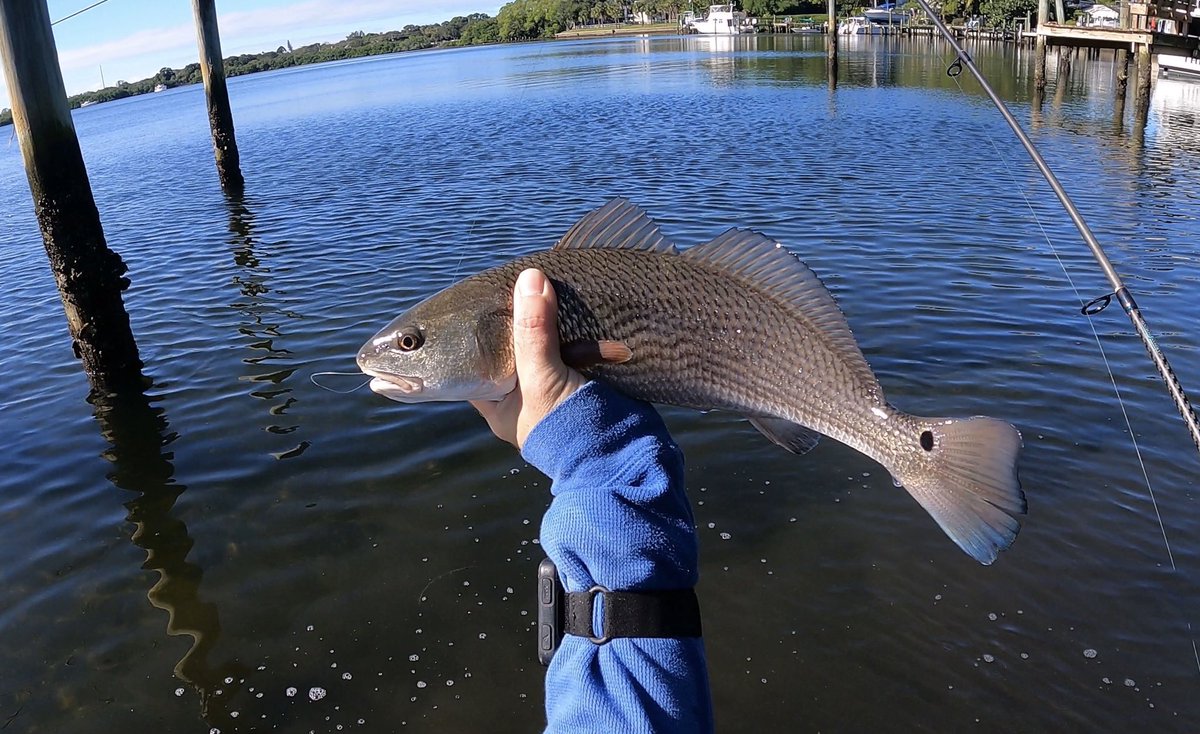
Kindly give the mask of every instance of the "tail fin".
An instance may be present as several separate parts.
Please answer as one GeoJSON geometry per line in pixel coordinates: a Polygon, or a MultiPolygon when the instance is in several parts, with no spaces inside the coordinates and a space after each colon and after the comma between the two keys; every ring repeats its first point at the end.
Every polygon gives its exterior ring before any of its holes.
{"type": "Polygon", "coordinates": [[[988,566],[996,559],[998,552],[1010,546],[1020,529],[1019,517],[1026,514],[1027,504],[1017,476],[1016,462],[1021,443],[1020,433],[1010,424],[990,418],[977,417],[968,419],[934,418],[917,418],[920,434],[919,460],[905,463],[905,473],[897,479],[929,513],[953,541],[980,563],[988,566]]]}

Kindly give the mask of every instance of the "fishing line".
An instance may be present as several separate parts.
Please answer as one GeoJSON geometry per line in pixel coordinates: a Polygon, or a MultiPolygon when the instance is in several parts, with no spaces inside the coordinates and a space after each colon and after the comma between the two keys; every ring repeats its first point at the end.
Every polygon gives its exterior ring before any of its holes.
{"type": "Polygon", "coordinates": [[[360,378],[364,377],[362,372],[346,372],[324,371],[314,373],[310,375],[310,381],[319,388],[332,392],[340,394],[348,394],[356,391],[369,384],[372,378],[368,376],[362,383],[348,390],[339,390],[320,383],[316,378],[319,376],[350,376],[360,378]]]}
{"type": "Polygon", "coordinates": [[[79,15],[107,2],[109,0],[100,0],[82,9],[70,14],[51,23],[52,26],[79,15]]]}
{"type": "Polygon", "coordinates": [[[957,58],[952,68],[964,67],[969,70],[1020,142],[1070,218],[1112,287],[1111,295],[1117,298],[1159,373],[1191,437],[1196,449],[1200,452],[1200,418],[1191,407],[1190,402],[1167,358],[1159,346],[1134,299],[1081,214],[1055,175],[1014,116],[976,67],[971,57],[959,44],[940,17],[932,10],[926,0],[916,0],[940,34],[956,52],[957,58]]]}
{"type": "MultiPolygon", "coordinates": [[[[1111,296],[1103,296],[1086,304],[1032,204],[1014,173],[1015,167],[1001,150],[993,136],[984,129],[983,133],[1000,160],[1015,188],[1020,194],[1051,252],[1062,270],[1081,307],[1080,312],[1088,316],[1088,323],[1108,374],[1119,404],[1160,528],[1172,572],[1178,574],[1173,554],[1143,456],[1137,441],[1125,403],[1097,330],[1091,316],[1103,310],[1111,296]],[[1102,299],[1104,304],[1095,309],[1091,308],[1102,299]]],[[[958,78],[961,73],[964,56],[977,79],[1013,128],[1047,180],[1063,202],[1090,246],[1094,243],[1094,239],[1066,195],[1041,158],[1033,149],[1032,144],[1017,127],[1014,120],[986,83],[965,52],[947,35],[956,52],[955,60],[947,67],[947,75],[954,79],[961,94],[966,94],[958,78]]],[[[1196,437],[1194,412],[1190,416],[1192,420],[1188,421],[1190,408],[1186,397],[1176,383],[1172,385],[1173,374],[1163,358],[1161,362],[1156,356],[1156,347],[1152,337],[1142,331],[1135,315],[1137,306],[1130,308],[1133,299],[1126,294],[1125,298],[1120,297],[1124,288],[1117,277],[1113,285],[1120,285],[1112,295],[1117,295],[1150,353],[1182,413],[1192,432],[1194,441],[1196,437]]],[[[1200,672],[1200,648],[1197,644],[1192,625],[1186,614],[1180,609],[1192,644],[1194,659],[1200,672]]],[[[1100,262],[1112,282],[1115,274],[1105,257],[1100,262]]],[[[917,0],[932,19],[933,15],[923,0],[917,0]]],[[[939,20],[934,20],[941,30],[946,33],[939,20]]],[[[1093,253],[1100,248],[1096,243],[1093,253]]],[[[1096,254],[1099,260],[1102,254],[1096,254]]]]}
{"type": "Polygon", "coordinates": [[[443,573],[429,580],[418,595],[418,604],[422,603],[427,600],[425,593],[432,584],[441,579],[459,572],[471,569],[477,566],[473,564],[467,566],[459,567],[443,573]]]}
{"type": "MultiPolygon", "coordinates": [[[[1172,571],[1177,569],[1162,515],[1148,473],[1145,461],[1132,426],[1128,411],[1093,319],[1088,315],[1087,321],[1116,396],[1131,442],[1136,454],[1160,529],[1172,571]]],[[[1080,311],[1086,313],[1084,299],[1047,232],[1024,188],[1015,175],[1015,165],[1001,149],[996,140],[985,128],[981,131],[1002,163],[1015,190],[1019,193],[1044,240],[1080,304],[1080,311]]],[[[955,68],[962,69],[957,57],[946,73],[952,78],[962,94],[967,95],[960,81],[960,74],[949,72],[955,68]]]]}

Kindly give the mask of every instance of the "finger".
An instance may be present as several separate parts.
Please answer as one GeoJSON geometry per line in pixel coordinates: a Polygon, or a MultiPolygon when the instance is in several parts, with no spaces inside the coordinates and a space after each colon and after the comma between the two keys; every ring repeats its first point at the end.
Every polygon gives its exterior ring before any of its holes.
{"type": "Polygon", "coordinates": [[[515,396],[511,395],[503,401],[468,401],[485,420],[492,431],[498,438],[516,446],[517,442],[516,431],[517,415],[520,410],[520,397],[518,392],[515,396]]]}
{"type": "Polygon", "coordinates": [[[527,269],[520,274],[515,287],[513,313],[514,352],[518,381],[528,389],[538,390],[549,382],[559,381],[566,368],[561,359],[557,327],[557,301],[552,285],[543,273],[535,269],[527,269]]]}

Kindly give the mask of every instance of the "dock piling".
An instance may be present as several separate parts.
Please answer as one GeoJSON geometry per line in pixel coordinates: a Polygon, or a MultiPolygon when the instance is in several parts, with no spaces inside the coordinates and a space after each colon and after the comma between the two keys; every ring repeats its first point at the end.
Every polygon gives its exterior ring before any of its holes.
{"type": "Polygon", "coordinates": [[[240,159],[234,132],[233,120],[224,72],[215,4],[215,0],[191,0],[195,16],[200,66],[205,89],[216,164],[222,188],[227,194],[240,195],[244,190],[244,179],[240,170],[240,159]]]}
{"type": "Polygon", "coordinates": [[[44,245],[66,315],[75,355],[80,359],[95,392],[107,394],[142,389],[141,362],[121,293],[129,285],[124,260],[107,246],[71,116],[45,0],[0,0],[0,55],[12,101],[13,120],[44,245]]]}
{"type": "MultiPolygon", "coordinates": [[[[1036,38],[1035,45],[1034,78],[1035,91],[1045,90],[1046,84],[1046,38],[1040,31],[1036,38]]],[[[1049,0],[1039,0],[1038,9],[1037,24],[1039,31],[1043,28],[1048,21],[1049,11],[1049,0]]]]}
{"type": "Polygon", "coordinates": [[[827,67],[828,85],[830,90],[836,89],[838,72],[838,32],[836,16],[836,0],[827,0],[827,67]]]}

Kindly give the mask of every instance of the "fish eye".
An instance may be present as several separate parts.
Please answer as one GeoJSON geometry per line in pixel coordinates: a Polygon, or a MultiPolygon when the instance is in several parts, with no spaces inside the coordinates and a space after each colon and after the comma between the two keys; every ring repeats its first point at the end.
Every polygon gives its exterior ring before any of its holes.
{"type": "Polygon", "coordinates": [[[423,343],[423,337],[421,333],[417,331],[409,331],[396,334],[394,338],[394,344],[400,351],[407,352],[413,351],[421,347],[423,343]]]}

